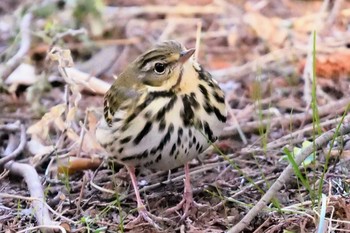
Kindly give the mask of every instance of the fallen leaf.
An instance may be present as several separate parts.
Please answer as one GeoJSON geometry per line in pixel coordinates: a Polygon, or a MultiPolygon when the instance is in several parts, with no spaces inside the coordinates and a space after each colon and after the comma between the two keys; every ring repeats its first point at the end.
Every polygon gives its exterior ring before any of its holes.
{"type": "Polygon", "coordinates": [[[43,142],[36,137],[32,137],[30,141],[27,144],[27,149],[34,155],[31,161],[34,165],[35,164],[41,160],[43,156],[44,155],[50,153],[54,150],[54,146],[51,145],[47,146],[41,143],[43,142]]]}
{"type": "Polygon", "coordinates": [[[253,11],[246,13],[243,17],[243,21],[251,27],[253,28],[257,35],[259,37],[266,41],[271,43],[275,45],[280,45],[284,42],[288,35],[288,30],[280,26],[284,24],[282,24],[282,19],[276,18],[277,17],[273,18],[266,17],[258,12],[253,11]]]}
{"type": "Polygon", "coordinates": [[[28,64],[22,63],[12,72],[6,80],[5,83],[8,84],[14,84],[18,85],[20,84],[24,85],[28,85],[28,86],[33,84],[39,80],[39,76],[36,75],[34,66],[28,64]]]}
{"type": "Polygon", "coordinates": [[[40,120],[32,125],[27,129],[27,133],[32,135],[36,135],[39,138],[45,140],[48,138],[48,134],[50,126],[53,122],[61,120],[61,116],[64,112],[66,107],[65,104],[60,104],[51,108],[49,112],[44,115],[40,120]]]}
{"type": "MultiPolygon", "coordinates": [[[[343,77],[346,78],[350,72],[350,63],[348,62],[350,59],[350,49],[345,49],[341,51],[326,55],[321,55],[323,56],[318,55],[316,59],[316,74],[319,78],[320,77],[331,79],[335,79],[343,77]]],[[[302,73],[304,69],[306,61],[304,58],[299,64],[299,72],[302,73]]]]}
{"type": "Polygon", "coordinates": [[[304,16],[298,17],[294,19],[291,19],[293,23],[292,24],[294,30],[301,33],[307,33],[313,31],[313,30],[320,31],[324,25],[323,21],[328,14],[324,13],[322,14],[316,13],[312,13],[314,14],[309,14],[304,16]]]}
{"type": "Polygon", "coordinates": [[[56,161],[58,166],[57,170],[59,174],[67,174],[69,175],[79,171],[90,169],[95,169],[99,167],[102,162],[102,160],[97,158],[90,158],[66,157],[66,158],[56,161]]]}
{"type": "Polygon", "coordinates": [[[67,233],[70,233],[71,231],[71,227],[67,222],[66,222],[59,223],[61,224],[59,225],[65,229],[67,233]]]}

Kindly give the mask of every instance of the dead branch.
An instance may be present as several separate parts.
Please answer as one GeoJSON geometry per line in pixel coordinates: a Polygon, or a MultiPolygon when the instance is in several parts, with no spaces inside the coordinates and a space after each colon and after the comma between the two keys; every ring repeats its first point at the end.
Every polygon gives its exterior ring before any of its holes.
{"type": "Polygon", "coordinates": [[[6,62],[5,69],[0,77],[0,80],[5,81],[8,77],[21,63],[25,55],[26,55],[30,48],[31,43],[31,39],[30,28],[33,16],[31,12],[29,12],[23,16],[20,26],[20,32],[21,40],[20,47],[16,54],[10,59],[6,62]]]}
{"type": "MultiPolygon", "coordinates": [[[[253,121],[245,123],[240,123],[243,132],[250,132],[256,130],[260,127],[265,126],[265,127],[269,125],[270,129],[271,128],[278,125],[285,126],[290,124],[291,122],[294,123],[306,121],[312,119],[312,110],[310,109],[305,112],[291,115],[292,114],[285,114],[281,116],[269,119],[265,119],[260,121],[253,121]]],[[[332,102],[323,106],[319,107],[319,115],[320,117],[324,116],[328,114],[342,114],[350,103],[350,97],[339,100],[332,102]]],[[[236,125],[232,126],[226,127],[221,136],[226,137],[231,136],[237,133],[236,125]]]]}
{"type": "MultiPolygon", "coordinates": [[[[308,53],[309,49],[309,45],[296,41],[293,47],[287,47],[273,51],[267,54],[260,56],[254,60],[248,62],[242,65],[238,66],[234,66],[221,69],[211,70],[210,72],[215,79],[220,82],[226,82],[230,80],[236,80],[244,76],[257,73],[260,68],[263,67],[265,68],[277,63],[280,64],[287,61],[291,61],[294,59],[308,53]]],[[[346,39],[337,41],[333,44],[330,43],[326,44],[318,43],[317,48],[317,54],[324,53],[333,53],[339,49],[337,48],[344,49],[341,47],[345,45],[350,41],[347,37],[346,39]]]]}
{"type": "Polygon", "coordinates": [[[77,37],[75,36],[83,34],[84,35],[88,34],[87,33],[87,30],[85,28],[81,28],[79,29],[68,29],[67,31],[60,33],[56,34],[54,38],[52,39],[52,43],[54,46],[57,42],[59,40],[67,36],[77,37]]]}
{"type": "MultiPolygon", "coordinates": [[[[41,185],[40,178],[35,169],[31,165],[27,164],[20,163],[12,161],[9,161],[3,166],[12,173],[12,174],[22,176],[27,184],[30,195],[37,200],[33,200],[31,204],[38,223],[38,225],[57,225],[51,219],[49,212],[44,202],[45,198],[43,189],[41,185]]],[[[14,136],[10,135],[9,141],[6,149],[4,153],[4,158],[11,156],[11,160],[15,158],[23,149],[26,143],[25,130],[24,126],[22,124],[21,129],[21,140],[18,147],[15,150],[16,140],[14,136]]],[[[49,233],[53,232],[53,229],[42,228],[42,232],[49,233]]]]}
{"type": "MultiPolygon", "coordinates": [[[[281,147],[287,145],[292,141],[296,140],[300,137],[300,140],[304,141],[304,137],[302,137],[303,134],[307,132],[311,132],[313,130],[313,126],[314,125],[310,124],[305,126],[300,129],[279,138],[271,142],[267,143],[266,147],[269,149],[273,149],[281,147]]],[[[320,127],[325,127],[335,125],[340,123],[338,122],[341,122],[342,117],[336,117],[338,118],[327,120],[325,121],[320,123],[320,127]]],[[[350,116],[346,115],[344,119],[344,122],[349,122],[350,118],[350,116]]]]}
{"type": "MultiPolygon", "coordinates": [[[[102,80],[83,72],[78,70],[74,68],[66,68],[67,75],[73,80],[73,81],[78,82],[79,80],[87,83],[89,85],[87,86],[93,87],[94,93],[104,95],[110,87],[112,85],[102,80]]],[[[91,91],[91,89],[87,88],[84,85],[84,89],[88,91],[91,91]]]]}
{"type": "Polygon", "coordinates": [[[122,7],[115,7],[109,6],[105,8],[105,14],[115,16],[119,18],[132,18],[139,15],[144,14],[176,14],[193,16],[195,14],[218,14],[223,13],[224,9],[219,6],[209,6],[211,5],[203,6],[180,5],[174,6],[170,6],[162,5],[164,6],[150,5],[146,5],[144,6],[122,7]]]}
{"type": "Polygon", "coordinates": [[[0,193],[0,198],[8,198],[19,199],[29,201],[38,200],[36,201],[41,201],[47,208],[50,212],[63,220],[69,223],[71,223],[75,225],[78,224],[78,223],[64,216],[53,209],[45,202],[41,199],[39,199],[35,197],[28,197],[17,195],[10,194],[4,193],[0,193]]]}
{"type": "MultiPolygon", "coordinates": [[[[39,225],[56,225],[56,223],[52,221],[47,208],[43,203],[45,199],[43,189],[41,185],[39,176],[36,171],[31,165],[10,161],[4,167],[9,170],[12,174],[17,175],[23,177],[28,187],[31,197],[34,197],[38,200],[33,200],[31,204],[37,221],[39,225]]],[[[50,233],[54,230],[44,228],[42,232],[50,233]]]]}
{"type": "Polygon", "coordinates": [[[21,130],[20,143],[19,145],[14,151],[0,159],[0,168],[8,162],[16,159],[16,158],[23,150],[26,144],[26,130],[23,124],[20,126],[21,130]]]}
{"type": "Polygon", "coordinates": [[[327,20],[326,21],[325,25],[325,29],[329,29],[328,30],[334,25],[336,18],[341,10],[344,2],[344,0],[337,0],[333,2],[333,7],[329,15],[327,20]]]}
{"type": "Polygon", "coordinates": [[[21,122],[17,121],[16,122],[3,125],[0,125],[0,131],[15,132],[20,130],[20,123],[21,122]]]}
{"type": "Polygon", "coordinates": [[[272,63],[276,61],[281,62],[288,60],[292,60],[294,57],[304,53],[304,51],[299,50],[294,47],[290,48],[286,48],[280,49],[259,57],[255,60],[249,62],[240,66],[234,66],[222,69],[215,70],[209,71],[215,79],[220,82],[226,82],[235,78],[231,77],[236,77],[238,78],[252,73],[256,73],[261,67],[266,67],[270,63],[272,63]]]}
{"type": "MultiPolygon", "coordinates": [[[[242,232],[250,223],[257,214],[266,207],[267,204],[291,177],[293,173],[293,168],[290,163],[285,170],[281,174],[274,184],[271,187],[263,196],[259,201],[245,216],[240,222],[230,229],[229,229],[228,233],[235,233],[242,232]]],[[[300,165],[305,159],[308,156],[323,146],[337,136],[346,134],[350,133],[350,124],[346,124],[341,126],[338,133],[335,128],[325,133],[320,136],[315,140],[315,144],[311,144],[311,145],[305,148],[299,153],[295,157],[295,161],[297,165],[300,165]]]]}
{"type": "Polygon", "coordinates": [[[46,228],[49,229],[59,229],[60,231],[60,232],[64,233],[68,232],[61,226],[55,225],[40,225],[38,226],[27,228],[23,230],[16,232],[19,233],[32,232],[33,230],[46,228]]]}

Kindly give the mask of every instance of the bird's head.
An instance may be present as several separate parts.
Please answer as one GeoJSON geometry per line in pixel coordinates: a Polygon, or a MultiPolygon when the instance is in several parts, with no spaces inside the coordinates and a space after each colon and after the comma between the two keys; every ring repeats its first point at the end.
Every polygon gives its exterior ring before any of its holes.
{"type": "Polygon", "coordinates": [[[166,41],[157,45],[153,48],[141,55],[132,62],[120,76],[133,76],[132,80],[142,86],[146,86],[149,89],[158,90],[174,88],[175,86],[180,84],[183,74],[186,73],[186,69],[193,69],[193,59],[190,59],[196,49],[185,49],[179,42],[173,41],[166,41]]]}

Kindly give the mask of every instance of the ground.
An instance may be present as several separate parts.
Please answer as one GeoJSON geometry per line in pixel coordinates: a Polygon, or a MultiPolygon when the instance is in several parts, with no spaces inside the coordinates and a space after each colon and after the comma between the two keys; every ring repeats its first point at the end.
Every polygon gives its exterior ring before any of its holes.
{"type": "Polygon", "coordinates": [[[158,0],[74,1],[15,1],[4,0],[0,5],[0,107],[0,232],[34,232],[46,225],[48,233],[52,228],[73,232],[234,232],[232,228],[247,214],[252,217],[244,226],[242,232],[324,232],[346,232],[350,230],[349,191],[349,131],[347,110],[350,102],[349,87],[350,60],[349,42],[350,2],[341,0],[329,1],[235,1],[189,0],[163,2],[158,0]],[[136,217],[136,200],[126,168],[114,162],[95,140],[94,131],[102,111],[103,95],[113,81],[113,75],[118,75],[128,63],[155,43],[172,38],[197,49],[196,58],[214,77],[225,92],[229,117],[222,135],[212,148],[190,163],[194,199],[204,207],[191,209],[190,217],[180,223],[181,212],[166,216],[164,210],[175,205],[182,199],[184,171],[181,167],[168,172],[150,171],[137,171],[141,194],[148,210],[158,217],[168,217],[169,221],[158,221],[161,231],[145,223],[130,227],[126,224],[136,217]],[[265,193],[271,194],[265,205],[260,208],[259,201],[265,193]],[[258,211],[248,213],[255,205],[259,206],[258,211]]]}

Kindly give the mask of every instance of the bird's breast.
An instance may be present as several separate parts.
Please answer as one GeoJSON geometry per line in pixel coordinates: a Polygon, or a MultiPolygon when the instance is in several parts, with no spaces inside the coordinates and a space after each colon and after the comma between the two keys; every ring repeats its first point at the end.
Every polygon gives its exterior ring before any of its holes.
{"type": "MultiPolygon", "coordinates": [[[[114,115],[111,128],[102,119],[96,133],[97,138],[101,145],[105,147],[114,158],[121,163],[136,166],[141,166],[163,170],[167,170],[180,166],[196,157],[217,140],[224,126],[226,119],[226,111],[223,91],[208,77],[201,79],[199,74],[195,73],[196,77],[192,80],[188,77],[184,77],[180,85],[180,92],[174,92],[173,90],[149,91],[144,93],[126,110],[118,110],[114,115]]],[[[195,72],[192,66],[192,69],[187,69],[183,75],[193,76],[192,71],[195,72]]]]}

